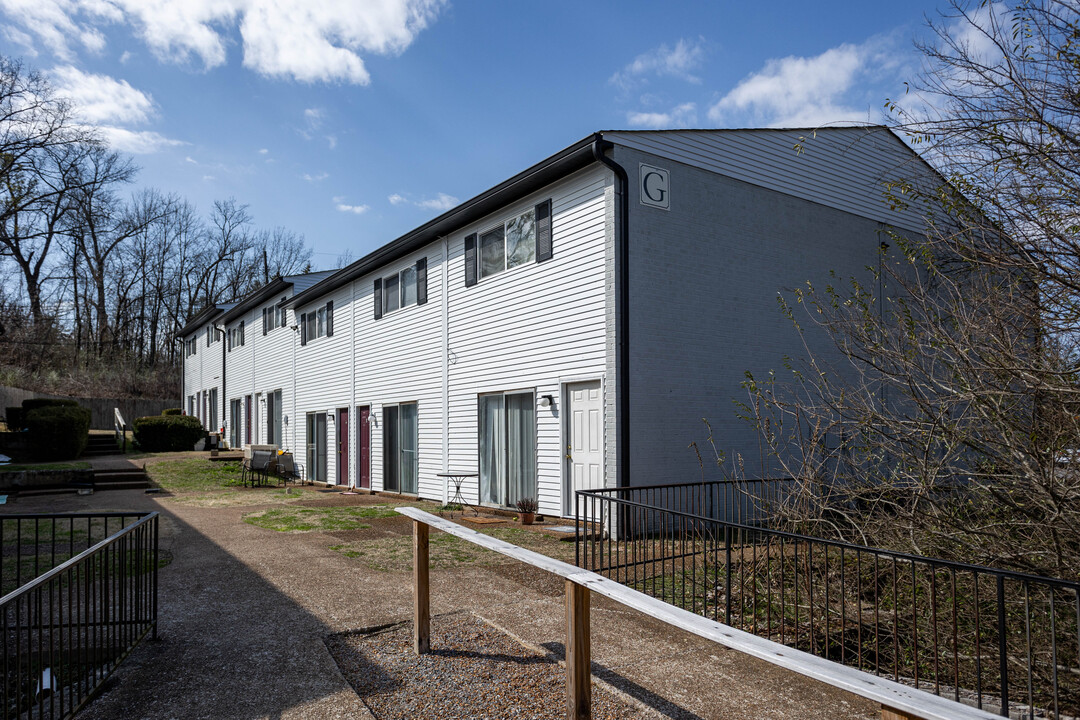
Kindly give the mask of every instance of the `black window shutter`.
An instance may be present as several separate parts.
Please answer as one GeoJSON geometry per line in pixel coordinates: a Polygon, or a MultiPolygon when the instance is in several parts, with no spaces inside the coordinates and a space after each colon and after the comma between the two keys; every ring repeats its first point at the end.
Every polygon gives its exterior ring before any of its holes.
{"type": "Polygon", "coordinates": [[[373,302],[374,304],[374,319],[379,320],[382,316],[382,279],[380,278],[374,280],[373,302]]]}
{"type": "Polygon", "coordinates": [[[227,352],[231,352],[233,345],[233,334],[232,330],[226,330],[227,344],[227,352]]]}
{"type": "Polygon", "coordinates": [[[551,200],[549,199],[535,206],[536,236],[536,258],[538,263],[551,259],[553,255],[552,230],[551,223],[551,200]]]}
{"type": "Polygon", "coordinates": [[[239,343],[242,347],[245,343],[245,334],[244,321],[241,321],[239,327],[239,343]]]}
{"type": "Polygon", "coordinates": [[[301,314],[299,323],[300,327],[301,339],[301,345],[303,346],[307,344],[307,331],[306,314],[301,314]]]}
{"type": "Polygon", "coordinates": [[[476,246],[477,240],[477,236],[474,232],[465,238],[465,286],[469,287],[477,284],[477,250],[476,246]]]}
{"type": "Polygon", "coordinates": [[[417,304],[421,305],[426,303],[428,299],[427,286],[427,258],[419,258],[416,264],[416,290],[417,304]]]}
{"type": "Polygon", "coordinates": [[[328,301],[326,307],[326,336],[328,337],[333,336],[333,301],[328,301]]]}
{"type": "Polygon", "coordinates": [[[287,324],[287,310],[283,307],[288,297],[282,297],[278,307],[278,318],[280,323],[280,327],[284,328],[287,324]]]}
{"type": "Polygon", "coordinates": [[[264,307],[262,310],[262,334],[263,336],[267,335],[268,331],[268,325],[267,308],[264,307]]]}

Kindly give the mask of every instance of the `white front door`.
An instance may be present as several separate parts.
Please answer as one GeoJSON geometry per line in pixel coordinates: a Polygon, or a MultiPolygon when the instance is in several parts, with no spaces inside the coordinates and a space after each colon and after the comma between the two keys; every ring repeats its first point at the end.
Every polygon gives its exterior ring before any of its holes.
{"type": "Polygon", "coordinates": [[[566,385],[568,404],[566,437],[567,441],[566,466],[569,480],[566,504],[567,515],[573,515],[575,507],[575,491],[602,488],[604,484],[603,461],[604,436],[603,425],[603,406],[600,380],[570,384],[566,385]]]}

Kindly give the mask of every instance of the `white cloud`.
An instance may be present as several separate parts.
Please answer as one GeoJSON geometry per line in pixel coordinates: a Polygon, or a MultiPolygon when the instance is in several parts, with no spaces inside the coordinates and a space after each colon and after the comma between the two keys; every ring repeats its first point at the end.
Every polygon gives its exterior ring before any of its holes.
{"type": "Polygon", "coordinates": [[[612,76],[608,81],[626,90],[643,81],[649,76],[661,76],[673,77],[696,84],[702,81],[694,73],[701,65],[704,58],[704,38],[695,40],[680,39],[673,49],[664,44],[648,52],[640,55],[624,68],[612,76]]]}
{"type": "Polygon", "coordinates": [[[38,52],[34,46],[33,38],[28,34],[12,26],[9,25],[2,27],[2,33],[5,40],[21,48],[21,55],[28,57],[37,57],[38,52]]]}
{"type": "Polygon", "coordinates": [[[203,181],[212,181],[216,180],[216,177],[212,175],[204,175],[202,178],[203,181]]]}
{"type": "Polygon", "coordinates": [[[370,80],[362,55],[392,55],[402,53],[422,30],[436,19],[446,0],[370,0],[360,6],[353,0],[113,0],[0,0],[0,7],[13,22],[39,39],[64,61],[73,58],[72,46],[80,46],[92,52],[101,52],[106,40],[97,26],[105,23],[128,24],[161,61],[181,63],[200,62],[206,70],[225,64],[228,47],[239,30],[244,66],[262,75],[306,82],[346,82],[366,85],[370,80]]]}
{"type": "Polygon", "coordinates": [[[694,127],[697,123],[696,103],[688,102],[679,105],[666,112],[630,112],[627,116],[628,123],[631,127],[652,128],[685,128],[694,127]]]}
{"type": "Polygon", "coordinates": [[[151,96],[134,88],[126,80],[120,80],[104,75],[87,73],[69,65],[55,68],[49,72],[57,94],[70,100],[75,106],[75,110],[80,118],[91,124],[115,123],[136,125],[146,123],[157,113],[151,96]]]}
{"type": "Polygon", "coordinates": [[[124,51],[119,58],[119,62],[122,64],[126,64],[132,57],[132,53],[129,51],[124,51]]]}
{"type": "Polygon", "coordinates": [[[156,132],[150,131],[136,131],[120,127],[106,126],[98,126],[97,130],[106,141],[113,149],[134,154],[151,154],[168,147],[186,145],[183,141],[168,138],[156,132]]]}
{"type": "Polygon", "coordinates": [[[388,201],[395,206],[410,204],[416,207],[443,212],[452,208],[459,204],[459,199],[449,194],[440,192],[433,198],[422,198],[418,200],[414,200],[405,195],[395,193],[388,196],[388,201]]]}
{"type": "Polygon", "coordinates": [[[266,148],[262,148],[258,150],[258,154],[265,155],[269,153],[269,150],[266,148]]]}
{"type": "Polygon", "coordinates": [[[341,212],[347,212],[359,215],[369,211],[369,205],[351,205],[340,202],[335,198],[336,203],[335,208],[341,212]]]}
{"type": "Polygon", "coordinates": [[[310,183],[315,183],[320,182],[325,179],[329,177],[329,173],[324,172],[313,175],[306,173],[300,176],[304,180],[310,183]]]}
{"type": "Polygon", "coordinates": [[[812,57],[790,57],[768,60],[762,69],[748,76],[709,109],[708,117],[717,124],[731,124],[736,118],[741,124],[780,127],[819,126],[825,124],[876,121],[869,114],[871,107],[880,108],[883,98],[873,98],[872,105],[862,101],[855,89],[872,86],[883,77],[895,74],[901,60],[891,38],[873,38],[860,45],[844,44],[812,57]]]}
{"type": "Polygon", "coordinates": [[[199,165],[198,161],[197,161],[190,156],[185,156],[185,162],[190,164],[199,165]]]}
{"type": "Polygon", "coordinates": [[[459,202],[458,198],[445,193],[439,192],[436,198],[419,200],[415,204],[419,207],[439,211],[446,211],[456,206],[459,202]]]}

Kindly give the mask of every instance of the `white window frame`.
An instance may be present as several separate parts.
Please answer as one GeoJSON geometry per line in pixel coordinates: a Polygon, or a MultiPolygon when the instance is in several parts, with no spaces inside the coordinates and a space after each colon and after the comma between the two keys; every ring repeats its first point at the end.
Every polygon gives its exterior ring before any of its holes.
{"type": "Polygon", "coordinates": [[[382,315],[386,316],[417,304],[418,297],[416,264],[415,263],[382,278],[382,315]],[[390,310],[387,300],[389,296],[388,283],[391,279],[395,279],[397,284],[396,292],[397,306],[390,310]],[[407,285],[405,278],[405,273],[411,273],[412,299],[406,303],[407,285]]]}
{"type": "Polygon", "coordinates": [[[506,447],[506,441],[509,436],[508,416],[506,416],[506,397],[516,395],[529,395],[531,402],[533,425],[533,470],[532,481],[534,494],[528,497],[538,501],[539,489],[539,421],[536,406],[537,391],[535,387],[481,393],[477,393],[477,455],[478,469],[482,463],[481,458],[483,454],[481,428],[483,423],[481,415],[482,402],[484,398],[502,397],[503,401],[503,427],[504,453],[501,459],[504,487],[500,488],[498,493],[507,499],[507,505],[493,504],[484,500],[482,490],[482,479],[478,478],[478,501],[481,505],[493,507],[515,507],[510,501],[509,472],[509,452],[506,447]]]}
{"type": "Polygon", "coordinates": [[[477,233],[476,248],[477,256],[477,278],[478,282],[486,278],[493,277],[514,269],[535,264],[536,254],[536,231],[535,208],[529,208],[521,212],[515,213],[505,219],[499,224],[490,226],[486,229],[477,233]],[[532,215],[532,260],[520,262],[516,265],[510,266],[509,262],[507,237],[510,224],[527,215],[532,215]],[[503,260],[501,269],[484,273],[484,253],[483,238],[501,228],[501,237],[503,260]]]}

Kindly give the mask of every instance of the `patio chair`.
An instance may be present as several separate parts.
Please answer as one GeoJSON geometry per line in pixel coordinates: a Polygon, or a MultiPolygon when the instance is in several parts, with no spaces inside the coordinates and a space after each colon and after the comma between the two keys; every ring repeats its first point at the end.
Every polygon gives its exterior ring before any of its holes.
{"type": "Polygon", "coordinates": [[[291,453],[284,453],[278,456],[277,475],[282,478],[283,484],[287,486],[289,481],[304,483],[304,470],[302,464],[296,463],[294,457],[291,453]]]}
{"type": "Polygon", "coordinates": [[[248,476],[251,481],[252,487],[265,482],[272,467],[273,454],[269,451],[257,450],[253,450],[248,476]]]}

